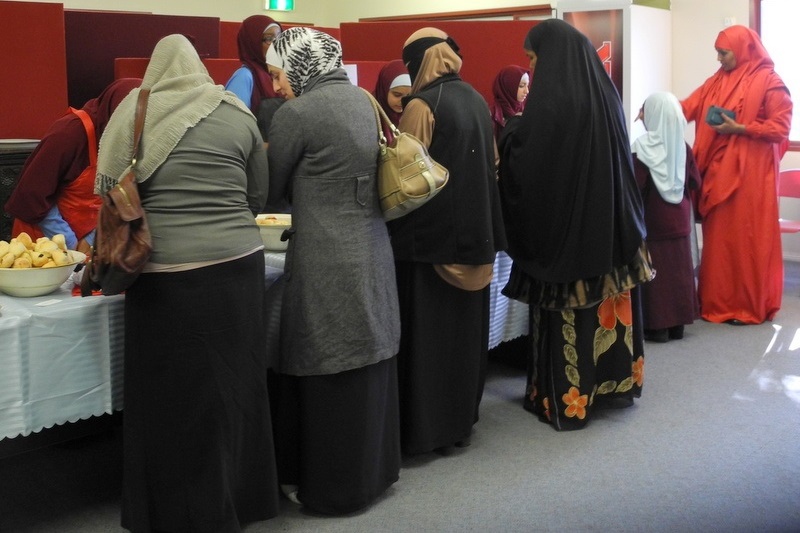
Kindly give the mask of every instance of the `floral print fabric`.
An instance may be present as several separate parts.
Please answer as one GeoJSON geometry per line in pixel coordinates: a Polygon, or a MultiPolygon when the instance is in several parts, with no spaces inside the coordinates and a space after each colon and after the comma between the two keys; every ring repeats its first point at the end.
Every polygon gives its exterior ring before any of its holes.
{"type": "Polygon", "coordinates": [[[559,430],[579,430],[588,423],[592,411],[601,404],[619,407],[632,405],[634,398],[641,396],[644,376],[643,335],[641,324],[638,288],[604,298],[598,305],[586,308],[552,311],[531,306],[531,319],[533,350],[528,372],[525,407],[559,430]]]}

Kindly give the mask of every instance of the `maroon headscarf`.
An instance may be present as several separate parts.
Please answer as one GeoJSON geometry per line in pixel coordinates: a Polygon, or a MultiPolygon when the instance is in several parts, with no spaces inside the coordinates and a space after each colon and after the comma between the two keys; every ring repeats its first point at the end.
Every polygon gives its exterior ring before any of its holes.
{"type": "Polygon", "coordinates": [[[106,87],[97,98],[91,99],[85,103],[82,109],[91,117],[95,127],[95,132],[98,142],[113,112],[119,104],[134,88],[138,88],[141,84],[142,79],[136,78],[122,78],[116,80],[106,87]]]}
{"type": "MultiPolygon", "coordinates": [[[[55,203],[60,190],[64,185],[73,181],[89,166],[89,157],[87,136],[81,120],[73,113],[69,112],[52,124],[24,165],[17,184],[4,209],[13,216],[31,224],[37,224],[47,213],[55,203]]],[[[121,101],[135,88],[139,87],[142,80],[137,78],[122,78],[113,82],[104,89],[98,97],[88,100],[82,108],[89,116],[94,124],[96,140],[98,143],[113,112],[121,101]]]]}
{"type": "Polygon", "coordinates": [[[509,65],[502,68],[494,79],[493,88],[494,101],[491,107],[493,123],[496,136],[503,127],[507,118],[522,112],[525,106],[525,102],[518,102],[517,97],[520,81],[524,74],[528,74],[530,79],[530,74],[525,68],[515,65],[509,65]]]}
{"type": "Polygon", "coordinates": [[[395,111],[389,106],[387,96],[392,82],[399,76],[403,74],[408,74],[408,71],[402,60],[398,59],[389,62],[381,69],[375,86],[374,95],[376,99],[394,124],[398,124],[402,114],[395,111]]]}
{"type": "Polygon", "coordinates": [[[265,55],[262,51],[262,43],[263,33],[269,25],[276,24],[282,29],[279,23],[267,16],[261,15],[253,15],[244,20],[239,30],[237,38],[238,53],[241,61],[253,74],[254,87],[251,99],[250,108],[255,115],[258,111],[262,99],[276,97],[270,77],[267,70],[265,55]]]}

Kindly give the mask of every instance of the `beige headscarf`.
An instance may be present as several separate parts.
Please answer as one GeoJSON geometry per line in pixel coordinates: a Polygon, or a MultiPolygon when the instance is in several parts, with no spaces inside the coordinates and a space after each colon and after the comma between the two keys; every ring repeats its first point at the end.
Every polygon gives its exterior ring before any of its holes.
{"type": "MultiPolygon", "coordinates": [[[[459,72],[463,63],[461,58],[448,42],[443,41],[427,48],[424,52],[418,72],[413,81],[411,92],[416,93],[436,79],[444,75],[459,72]]],[[[448,35],[443,31],[433,27],[425,27],[414,32],[406,41],[403,46],[404,49],[414,42],[424,38],[434,38],[448,40],[448,35]]]]}
{"type": "MultiPolygon", "coordinates": [[[[174,34],[161,39],[155,47],[143,79],[141,89],[151,89],[140,146],[141,157],[137,163],[135,171],[137,182],[141,183],[147,180],[166,159],[187,131],[216,109],[223,100],[230,103],[254,120],[252,113],[233,93],[228,92],[220,85],[215,85],[192,44],[182,35],[174,34]]],[[[112,116],[102,136],[99,147],[95,192],[102,195],[115,186],[130,168],[133,145],[133,132],[136,104],[140,90],[134,89],[120,104],[112,116]]]]}

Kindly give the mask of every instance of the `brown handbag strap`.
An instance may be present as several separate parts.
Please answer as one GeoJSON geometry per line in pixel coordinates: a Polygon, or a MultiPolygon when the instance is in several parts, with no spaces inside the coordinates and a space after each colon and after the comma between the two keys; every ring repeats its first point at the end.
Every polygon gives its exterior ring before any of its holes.
{"type": "Polygon", "coordinates": [[[391,130],[395,137],[399,136],[400,132],[386,114],[373,95],[368,91],[362,87],[361,89],[366,93],[369,98],[373,108],[377,122],[378,128],[379,144],[388,144],[384,134],[382,125],[385,124],[391,130]]]}
{"type": "Polygon", "coordinates": [[[131,163],[131,168],[134,168],[139,158],[139,152],[140,142],[144,125],[145,118],[150,90],[148,89],[141,89],[138,96],[135,114],[135,118],[133,144],[133,151],[131,163]]]}

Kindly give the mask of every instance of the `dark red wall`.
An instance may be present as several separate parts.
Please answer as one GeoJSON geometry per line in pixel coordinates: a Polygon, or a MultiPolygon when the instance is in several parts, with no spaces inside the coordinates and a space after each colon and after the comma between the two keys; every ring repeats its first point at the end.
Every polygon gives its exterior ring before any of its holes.
{"type": "Polygon", "coordinates": [[[219,38],[219,58],[238,58],[237,38],[239,29],[241,26],[241,22],[232,22],[220,21],[219,38]]]}
{"type": "Polygon", "coordinates": [[[0,72],[4,73],[0,87],[0,138],[41,138],[52,123],[67,111],[67,85],[65,53],[63,12],[61,4],[0,1],[0,72]]]}
{"type": "MultiPolygon", "coordinates": [[[[236,36],[240,22],[222,22],[215,18],[156,15],[145,13],[116,12],[64,11],[61,4],[0,1],[0,67],[13,81],[0,84],[0,138],[40,138],[51,124],[65,112],[68,104],[78,107],[97,95],[115,78],[115,58],[148,58],[159,38],[172,33],[182,33],[192,38],[202,59],[236,58],[236,36]]],[[[316,28],[331,34],[342,42],[345,63],[359,65],[359,85],[372,91],[380,67],[387,61],[401,57],[403,43],[411,33],[423,26],[435,26],[450,34],[460,46],[464,62],[461,74],[490,102],[491,84],[498,70],[506,64],[528,65],[522,49],[523,37],[536,21],[437,21],[433,22],[390,22],[343,23],[340,28],[316,28]]],[[[234,69],[235,61],[208,61],[210,74],[219,83],[224,83],[234,69]]],[[[147,63],[140,60],[136,69],[147,63]]]]}
{"type": "MultiPolygon", "coordinates": [[[[219,58],[238,58],[237,37],[241,22],[234,22],[220,21],[220,27],[219,58]]],[[[316,29],[326,32],[338,40],[340,36],[339,28],[333,28],[310,26],[316,29]]],[[[294,26],[290,24],[280,24],[284,30],[294,26]]]]}
{"type": "Polygon", "coordinates": [[[401,58],[403,45],[408,37],[415,31],[423,27],[432,26],[440,29],[452,37],[459,46],[464,61],[460,75],[478,90],[489,103],[492,99],[492,83],[498,71],[505,65],[514,64],[528,68],[528,60],[523,51],[524,37],[537,21],[440,21],[416,22],[375,22],[341,23],[340,30],[345,63],[361,60],[376,61],[387,61],[401,58]]]}
{"type": "Polygon", "coordinates": [[[218,18],[156,15],[146,13],[114,12],[64,11],[64,19],[66,38],[67,80],[69,89],[68,98],[70,105],[80,107],[89,99],[97,96],[114,78],[114,59],[118,57],[149,57],[155,45],[163,37],[170,34],[179,33],[192,38],[201,58],[219,58],[220,22],[218,18]]]}

